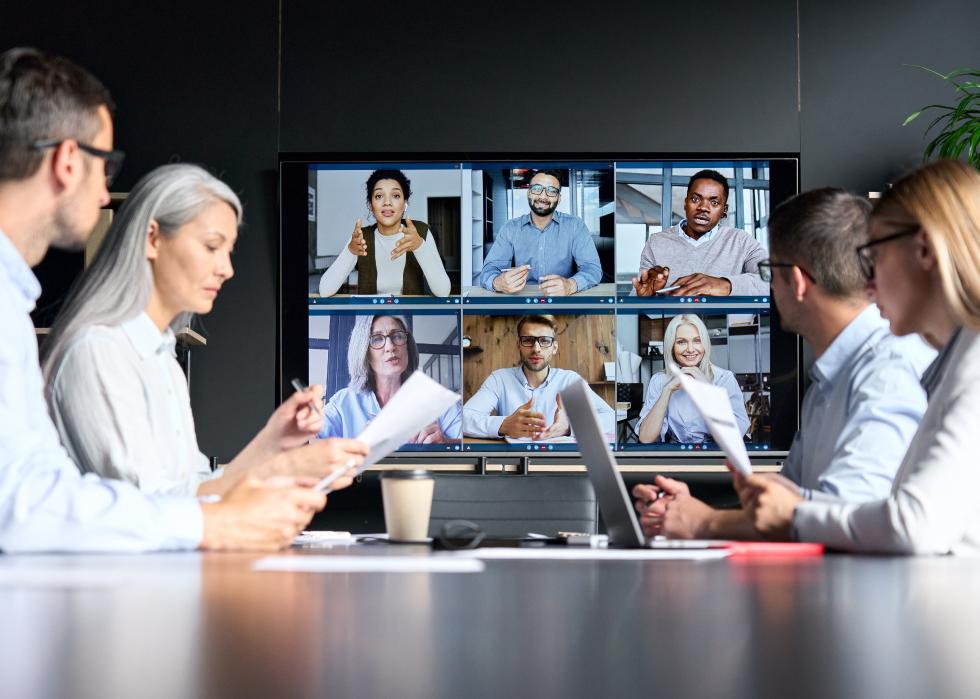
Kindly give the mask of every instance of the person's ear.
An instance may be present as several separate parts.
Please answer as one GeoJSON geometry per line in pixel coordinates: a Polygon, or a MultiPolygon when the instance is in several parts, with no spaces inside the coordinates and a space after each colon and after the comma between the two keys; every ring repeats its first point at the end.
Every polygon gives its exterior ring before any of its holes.
{"type": "Polygon", "coordinates": [[[158,222],[155,220],[151,220],[147,230],[146,245],[146,256],[148,260],[155,260],[158,258],[161,239],[161,235],[158,222]]]}
{"type": "Polygon", "coordinates": [[[797,266],[793,266],[789,271],[790,275],[790,283],[793,294],[797,302],[802,302],[805,298],[812,284],[808,277],[804,274],[801,268],[797,266]]]}
{"type": "Polygon", "coordinates": [[[937,265],[937,256],[933,244],[931,240],[924,230],[920,230],[913,239],[913,243],[915,246],[915,258],[923,270],[930,271],[934,269],[937,265]]]}
{"type": "Polygon", "coordinates": [[[77,142],[72,139],[67,139],[52,150],[50,165],[51,174],[59,189],[68,189],[78,180],[82,170],[82,165],[77,142]]]}
{"type": "Polygon", "coordinates": [[[728,207],[727,203],[723,206],[722,217],[723,218],[727,218],[728,212],[728,207]]]}

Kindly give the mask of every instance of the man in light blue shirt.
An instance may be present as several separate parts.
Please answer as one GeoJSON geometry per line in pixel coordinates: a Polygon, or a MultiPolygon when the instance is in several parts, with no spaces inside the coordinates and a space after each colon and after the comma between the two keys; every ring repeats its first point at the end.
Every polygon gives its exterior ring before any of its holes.
{"type": "MultiPolygon", "coordinates": [[[[494,370],[480,388],[463,406],[463,431],[466,436],[480,438],[505,438],[511,441],[544,441],[571,437],[570,425],[560,400],[559,392],[571,384],[583,380],[576,372],[552,367],[550,361],[558,349],[555,318],[549,315],[523,316],[517,323],[517,347],[521,360],[520,366],[494,370]]],[[[598,395],[590,391],[603,431],[613,440],[615,425],[615,412],[598,395]]]]}
{"type": "MultiPolygon", "coordinates": [[[[772,477],[786,479],[807,499],[831,498],[859,502],[885,498],[926,407],[926,396],[918,379],[936,354],[916,336],[898,338],[890,334],[876,307],[868,302],[855,250],[867,237],[868,202],[841,190],[821,189],[796,196],[773,211],[769,225],[772,258],[758,265],[764,280],[771,281],[771,292],[785,330],[799,333],[812,347],[817,358],[810,372],[814,382],[804,396],[801,424],[781,473],[772,477]]],[[[655,485],[637,485],[633,491],[646,535],[664,534],[677,538],[756,538],[755,531],[741,510],[715,510],[691,496],[686,484],[658,476],[655,485]]]]}
{"type": "MultiPolygon", "coordinates": [[[[9,553],[25,551],[140,551],[166,549],[278,548],[288,544],[325,502],[324,496],[305,487],[265,485],[248,477],[231,489],[221,502],[200,503],[193,497],[147,496],[129,484],[81,474],[62,447],[45,403],[34,329],[29,315],[42,289],[30,268],[41,261],[50,245],[66,249],[80,249],[98,220],[100,206],[109,204],[108,184],[121,162],[121,152],[113,150],[112,101],[106,89],[91,75],[68,61],[30,49],[12,49],[0,54],[0,221],[0,378],[0,550],[9,553]]],[[[315,457],[317,453],[296,451],[275,458],[290,460],[315,457]]]]}
{"type": "Polygon", "coordinates": [[[561,195],[560,172],[543,169],[532,176],[528,192],[529,213],[508,221],[501,227],[485,260],[479,283],[488,290],[512,294],[521,291],[527,283],[538,283],[544,295],[563,296],[583,291],[595,285],[601,280],[602,274],[599,257],[590,232],[582,219],[556,211],[561,195]]]}

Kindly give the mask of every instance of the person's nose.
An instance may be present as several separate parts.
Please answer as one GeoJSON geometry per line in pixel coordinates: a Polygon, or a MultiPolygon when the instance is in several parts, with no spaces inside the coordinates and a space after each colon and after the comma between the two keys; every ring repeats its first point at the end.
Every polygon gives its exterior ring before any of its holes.
{"type": "Polygon", "coordinates": [[[230,255],[227,253],[223,255],[216,274],[223,280],[227,280],[234,276],[234,270],[230,255]]]}

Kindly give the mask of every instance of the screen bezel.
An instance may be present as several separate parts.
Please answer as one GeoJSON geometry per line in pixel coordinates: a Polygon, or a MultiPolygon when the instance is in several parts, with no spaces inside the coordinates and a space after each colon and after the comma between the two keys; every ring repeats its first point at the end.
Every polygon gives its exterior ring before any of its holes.
{"type": "MultiPolygon", "coordinates": [[[[308,276],[305,268],[302,274],[286,272],[306,264],[309,247],[307,207],[309,166],[316,164],[362,164],[366,170],[381,164],[423,165],[427,163],[461,162],[500,163],[592,162],[601,163],[766,160],[770,163],[770,209],[799,192],[800,172],[798,153],[649,153],[506,153],[496,152],[396,153],[280,152],[279,157],[279,177],[278,200],[280,218],[277,272],[276,356],[275,360],[277,405],[292,392],[290,379],[308,374],[308,276]]],[[[781,330],[776,304],[771,303],[770,413],[773,417],[773,450],[752,452],[753,457],[785,457],[798,426],[801,389],[802,344],[798,336],[781,330]]],[[[384,463],[409,463],[434,459],[461,462],[479,460],[484,464],[487,456],[502,460],[532,457],[536,461],[558,463],[579,456],[578,452],[542,453],[527,454],[510,448],[491,452],[399,452],[387,458],[384,463]]],[[[654,461],[663,462],[718,460],[722,452],[641,451],[616,451],[617,460],[624,464],[654,461]]]]}

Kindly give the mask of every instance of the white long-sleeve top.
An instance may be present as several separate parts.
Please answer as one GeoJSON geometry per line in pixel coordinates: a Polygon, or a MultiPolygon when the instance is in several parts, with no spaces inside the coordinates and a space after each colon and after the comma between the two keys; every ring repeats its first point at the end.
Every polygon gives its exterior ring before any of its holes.
{"type": "Polygon", "coordinates": [[[85,329],[73,340],[49,385],[48,398],[51,414],[63,443],[80,470],[130,482],[146,493],[184,495],[195,495],[200,483],[221,474],[210,470],[207,457],[199,451],[185,378],[175,358],[175,337],[170,329],[161,332],[144,312],[119,326],[93,326],[85,329]]]}
{"type": "Polygon", "coordinates": [[[0,406],[0,547],[5,553],[49,551],[141,551],[161,549],[195,549],[204,532],[201,505],[192,497],[148,496],[127,483],[81,474],[58,440],[58,434],[48,414],[37,353],[37,342],[29,314],[41,290],[37,279],[7,237],[0,231],[0,406]]]}
{"type": "MultiPolygon", "coordinates": [[[[407,254],[415,255],[430,289],[435,296],[444,297],[450,295],[451,283],[440,256],[432,232],[424,238],[421,246],[412,252],[401,255],[396,260],[391,260],[391,255],[399,240],[405,236],[402,232],[387,236],[375,230],[374,238],[375,261],[377,268],[377,294],[401,294],[407,254]]],[[[323,274],[319,284],[319,292],[321,296],[333,296],[355,269],[358,258],[345,245],[337,258],[323,274]]]]}
{"type": "Polygon", "coordinates": [[[980,335],[964,327],[948,344],[922,379],[929,395],[927,409],[900,466],[888,499],[853,505],[838,501],[811,501],[799,503],[794,518],[795,535],[799,540],[822,542],[834,548],[856,551],[887,553],[980,555],[980,470],[975,439],[980,430],[980,335]]]}

